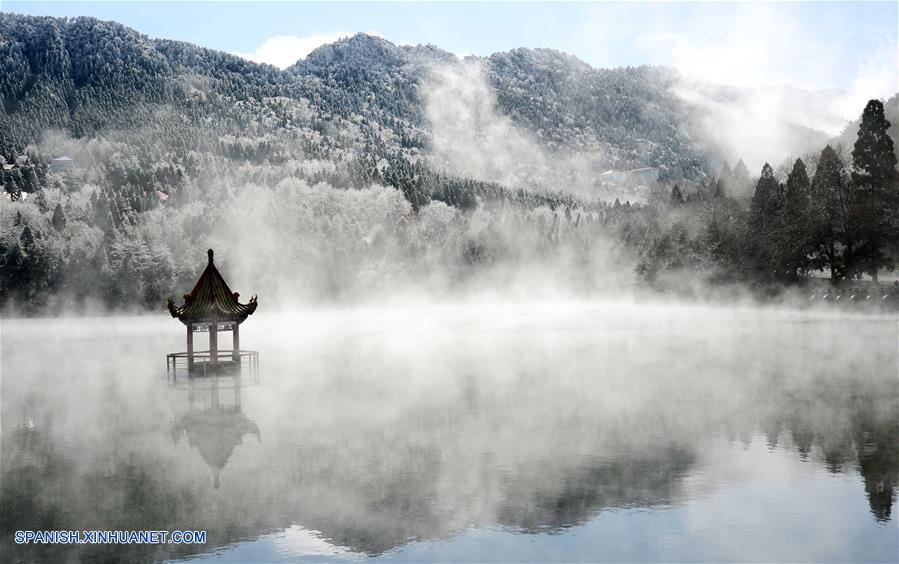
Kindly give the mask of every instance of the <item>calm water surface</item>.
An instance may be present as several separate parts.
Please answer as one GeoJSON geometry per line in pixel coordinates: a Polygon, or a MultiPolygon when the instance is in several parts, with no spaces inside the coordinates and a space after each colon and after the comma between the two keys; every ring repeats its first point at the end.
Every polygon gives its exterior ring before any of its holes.
{"type": "Polygon", "coordinates": [[[260,351],[259,377],[167,380],[164,354],[184,349],[182,325],[167,317],[2,321],[0,459],[0,552],[4,561],[146,560],[205,559],[227,562],[374,559],[413,561],[732,560],[899,561],[896,492],[899,475],[899,323],[896,318],[826,313],[645,305],[546,304],[529,306],[438,307],[253,316],[241,327],[242,346],[260,351]],[[19,546],[12,541],[15,530],[206,530],[206,545],[19,546]]]}

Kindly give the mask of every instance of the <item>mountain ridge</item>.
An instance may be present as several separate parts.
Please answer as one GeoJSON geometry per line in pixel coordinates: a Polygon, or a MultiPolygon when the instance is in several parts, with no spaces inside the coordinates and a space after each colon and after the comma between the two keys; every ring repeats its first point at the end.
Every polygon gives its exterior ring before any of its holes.
{"type": "MultiPolygon", "coordinates": [[[[697,181],[713,173],[722,161],[735,160],[700,126],[704,107],[677,94],[681,75],[670,67],[646,66],[597,69],[573,55],[547,48],[517,48],[483,57],[458,57],[433,45],[397,45],[381,37],[360,33],[319,47],[285,70],[186,42],[152,38],[120,24],[88,18],[31,17],[2,12],[0,19],[0,66],[6,78],[0,80],[0,124],[5,126],[0,138],[0,151],[9,158],[51,130],[62,129],[79,138],[148,126],[162,110],[166,122],[159,127],[171,133],[178,121],[203,127],[202,120],[221,122],[219,134],[244,135],[237,121],[265,123],[266,106],[279,97],[304,104],[317,116],[306,125],[330,123],[321,133],[324,144],[311,152],[322,156],[336,147],[388,145],[377,151],[415,162],[429,154],[434,132],[428,120],[421,93],[433,67],[481,64],[499,115],[533,138],[547,153],[586,154],[596,163],[583,173],[587,177],[609,169],[658,168],[663,181],[697,181]],[[235,104],[245,106],[241,111],[262,113],[236,121],[231,115],[235,104]],[[361,128],[355,140],[333,135],[349,129],[361,128]]],[[[814,148],[829,137],[818,130],[785,124],[797,143],[814,148]]],[[[534,180],[550,190],[561,190],[566,182],[557,175],[534,180]]],[[[277,137],[293,134],[279,129],[288,119],[280,117],[267,131],[277,137]]],[[[197,138],[196,131],[178,132],[178,138],[197,138]]]]}

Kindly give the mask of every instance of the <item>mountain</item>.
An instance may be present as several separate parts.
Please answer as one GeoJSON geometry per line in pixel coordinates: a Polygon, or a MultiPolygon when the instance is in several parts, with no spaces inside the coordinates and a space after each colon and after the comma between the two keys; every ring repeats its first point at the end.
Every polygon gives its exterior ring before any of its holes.
{"type": "MultiPolygon", "coordinates": [[[[419,91],[433,66],[458,64],[456,57],[433,46],[397,46],[383,39],[362,34],[321,47],[285,71],[180,42],[149,38],[118,24],[86,18],[63,19],[0,15],[0,56],[2,104],[0,150],[9,158],[53,128],[80,138],[152,128],[182,149],[209,149],[202,136],[241,135],[251,122],[264,129],[274,99],[305,108],[307,127],[320,120],[341,131],[352,121],[367,143],[385,144],[387,152],[402,153],[402,149],[428,150],[429,132],[419,91]]],[[[480,60],[496,93],[497,109],[526,131],[534,132],[549,150],[586,150],[600,145],[611,150],[601,167],[666,166],[676,176],[699,176],[706,156],[701,146],[689,140],[683,126],[690,111],[666,89],[676,78],[670,70],[649,68],[597,70],[570,56],[555,51],[519,49],[480,60]]],[[[284,138],[284,116],[280,114],[265,134],[284,138]]],[[[322,139],[322,154],[348,140],[322,139]]]]}
{"type": "MultiPolygon", "coordinates": [[[[0,176],[8,199],[0,208],[0,306],[16,303],[39,309],[55,298],[118,307],[158,307],[173,288],[187,286],[197,275],[196,249],[228,247],[234,266],[222,263],[231,280],[254,272],[260,295],[303,288],[303,299],[318,300],[423,282],[441,290],[491,272],[499,285],[552,272],[590,288],[619,275],[630,280],[635,253],[651,263],[674,248],[703,265],[707,239],[722,248],[739,248],[739,203],[718,206],[713,230],[697,228],[668,239],[652,214],[631,203],[667,202],[676,182],[689,205],[717,195],[711,180],[724,162],[734,163],[746,148],[760,149],[745,161],[756,171],[755,158],[779,162],[795,151],[827,140],[812,117],[793,111],[771,116],[744,109],[747,91],[689,83],[674,70],[660,67],[597,69],[570,55],[549,49],[524,49],[461,59],[432,45],[404,46],[362,33],[321,47],[285,70],[187,43],[147,37],[120,24],[82,17],[69,19],[0,14],[0,176]]],[[[750,190],[750,172],[740,166],[739,185],[750,190]]]]}
{"type": "MultiPolygon", "coordinates": [[[[489,89],[484,91],[496,113],[548,163],[539,170],[526,170],[533,154],[511,155],[498,166],[524,168],[514,177],[520,188],[542,191],[574,190],[580,197],[614,198],[615,194],[604,193],[596,178],[602,171],[656,167],[662,180],[701,180],[723,160],[735,160],[741,156],[707,124],[712,106],[741,106],[750,95],[705,84],[700,98],[683,94],[684,80],[674,70],[657,67],[595,69],[575,57],[549,49],[521,49],[463,61],[434,46],[399,46],[379,37],[360,34],[320,47],[284,71],[181,42],[150,38],[118,24],[87,18],[63,19],[0,14],[0,126],[0,152],[9,160],[30,143],[39,142],[48,130],[62,130],[77,138],[96,137],[157,141],[172,149],[272,161],[313,157],[341,163],[354,152],[362,162],[375,155],[393,162],[418,163],[433,150],[435,133],[423,95],[435,70],[477,64],[489,89]]],[[[819,130],[786,122],[777,134],[790,148],[816,146],[828,137],[819,130]]],[[[439,172],[508,185],[507,176],[457,168],[458,163],[431,159],[427,165],[439,172]]],[[[369,174],[348,181],[354,185],[370,181],[369,174]]],[[[833,116],[820,121],[833,128],[833,116]]],[[[174,157],[154,151],[154,158],[174,157]]]]}

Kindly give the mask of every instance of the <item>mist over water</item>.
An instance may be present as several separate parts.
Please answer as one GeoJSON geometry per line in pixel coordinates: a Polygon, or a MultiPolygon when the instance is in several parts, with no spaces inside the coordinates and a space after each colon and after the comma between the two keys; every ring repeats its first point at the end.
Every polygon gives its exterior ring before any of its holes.
{"type": "Polygon", "coordinates": [[[844,560],[896,561],[896,489],[899,478],[899,327],[894,316],[857,316],[844,313],[646,304],[556,301],[530,305],[493,303],[286,312],[260,311],[242,326],[242,348],[260,351],[260,377],[166,380],[164,354],[184,348],[183,326],[167,317],[3,320],[0,551],[16,560],[101,558],[168,559],[199,553],[225,561],[378,558],[405,560],[844,560]],[[207,545],[16,546],[11,540],[15,529],[149,529],[207,530],[207,545]]]}

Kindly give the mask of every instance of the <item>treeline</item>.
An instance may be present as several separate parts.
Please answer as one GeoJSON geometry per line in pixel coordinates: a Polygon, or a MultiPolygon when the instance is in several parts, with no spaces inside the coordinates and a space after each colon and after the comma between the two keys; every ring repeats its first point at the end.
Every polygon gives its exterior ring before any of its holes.
{"type": "Polygon", "coordinates": [[[867,275],[877,282],[879,272],[892,271],[899,253],[899,178],[895,148],[887,131],[891,125],[879,100],[871,100],[864,110],[850,160],[829,145],[807,163],[797,158],[785,178],[779,179],[770,163],[764,165],[747,201],[744,196],[749,180],[742,162],[732,173],[726,164],[717,180],[686,189],[676,184],[668,193],[658,192],[648,206],[631,211],[623,221],[625,234],[639,250],[637,272],[643,280],[661,287],[682,290],[696,280],[724,283],[743,283],[773,291],[786,284],[797,284],[822,271],[834,282],[857,279],[867,275]],[[683,272],[694,273],[686,279],[683,272]]]}
{"type": "Polygon", "coordinates": [[[47,176],[49,169],[50,156],[38,151],[31,145],[23,154],[16,157],[10,162],[2,155],[0,155],[0,185],[11,200],[16,201],[21,197],[22,193],[30,194],[38,191],[47,181],[47,176]]]}
{"type": "Polygon", "coordinates": [[[865,110],[850,162],[829,145],[807,164],[799,159],[780,181],[769,164],[752,180],[743,162],[697,184],[658,185],[647,204],[588,202],[564,193],[535,192],[451,176],[430,170],[424,162],[410,163],[376,146],[337,163],[290,159],[278,164],[236,160],[192,151],[164,163],[138,153],[132,144],[95,140],[71,141],[77,164],[72,172],[51,173],[37,150],[28,153],[39,189],[18,191],[0,209],[0,305],[28,312],[66,307],[159,308],[167,296],[190,286],[204,263],[196,254],[212,245],[233,257],[226,273],[238,280],[245,276],[257,292],[272,295],[295,283],[303,300],[352,298],[417,284],[447,292],[487,280],[510,291],[510,276],[518,282],[540,280],[563,291],[593,292],[628,287],[634,274],[640,283],[667,291],[693,294],[735,284],[770,291],[803,281],[818,271],[828,271],[835,281],[891,269],[897,253],[896,159],[881,103],[872,100],[865,110]]]}
{"type": "MultiPolygon", "coordinates": [[[[298,283],[295,299],[345,299],[430,279],[435,290],[458,287],[496,266],[546,264],[577,259],[584,264],[598,264],[594,253],[606,254],[602,229],[606,205],[582,202],[567,194],[534,193],[433,172],[423,163],[411,164],[376,147],[339,162],[288,159],[278,164],[240,160],[192,151],[164,163],[132,144],[93,139],[88,141],[65,140],[76,163],[70,172],[45,172],[37,191],[11,189],[9,201],[0,205],[0,306],[27,312],[89,307],[158,309],[166,297],[190,287],[203,264],[196,254],[211,245],[232,258],[231,267],[224,266],[232,280],[247,275],[258,293],[272,297],[290,280],[298,283]]],[[[585,288],[597,279],[598,268],[580,272],[585,288]]]]}

